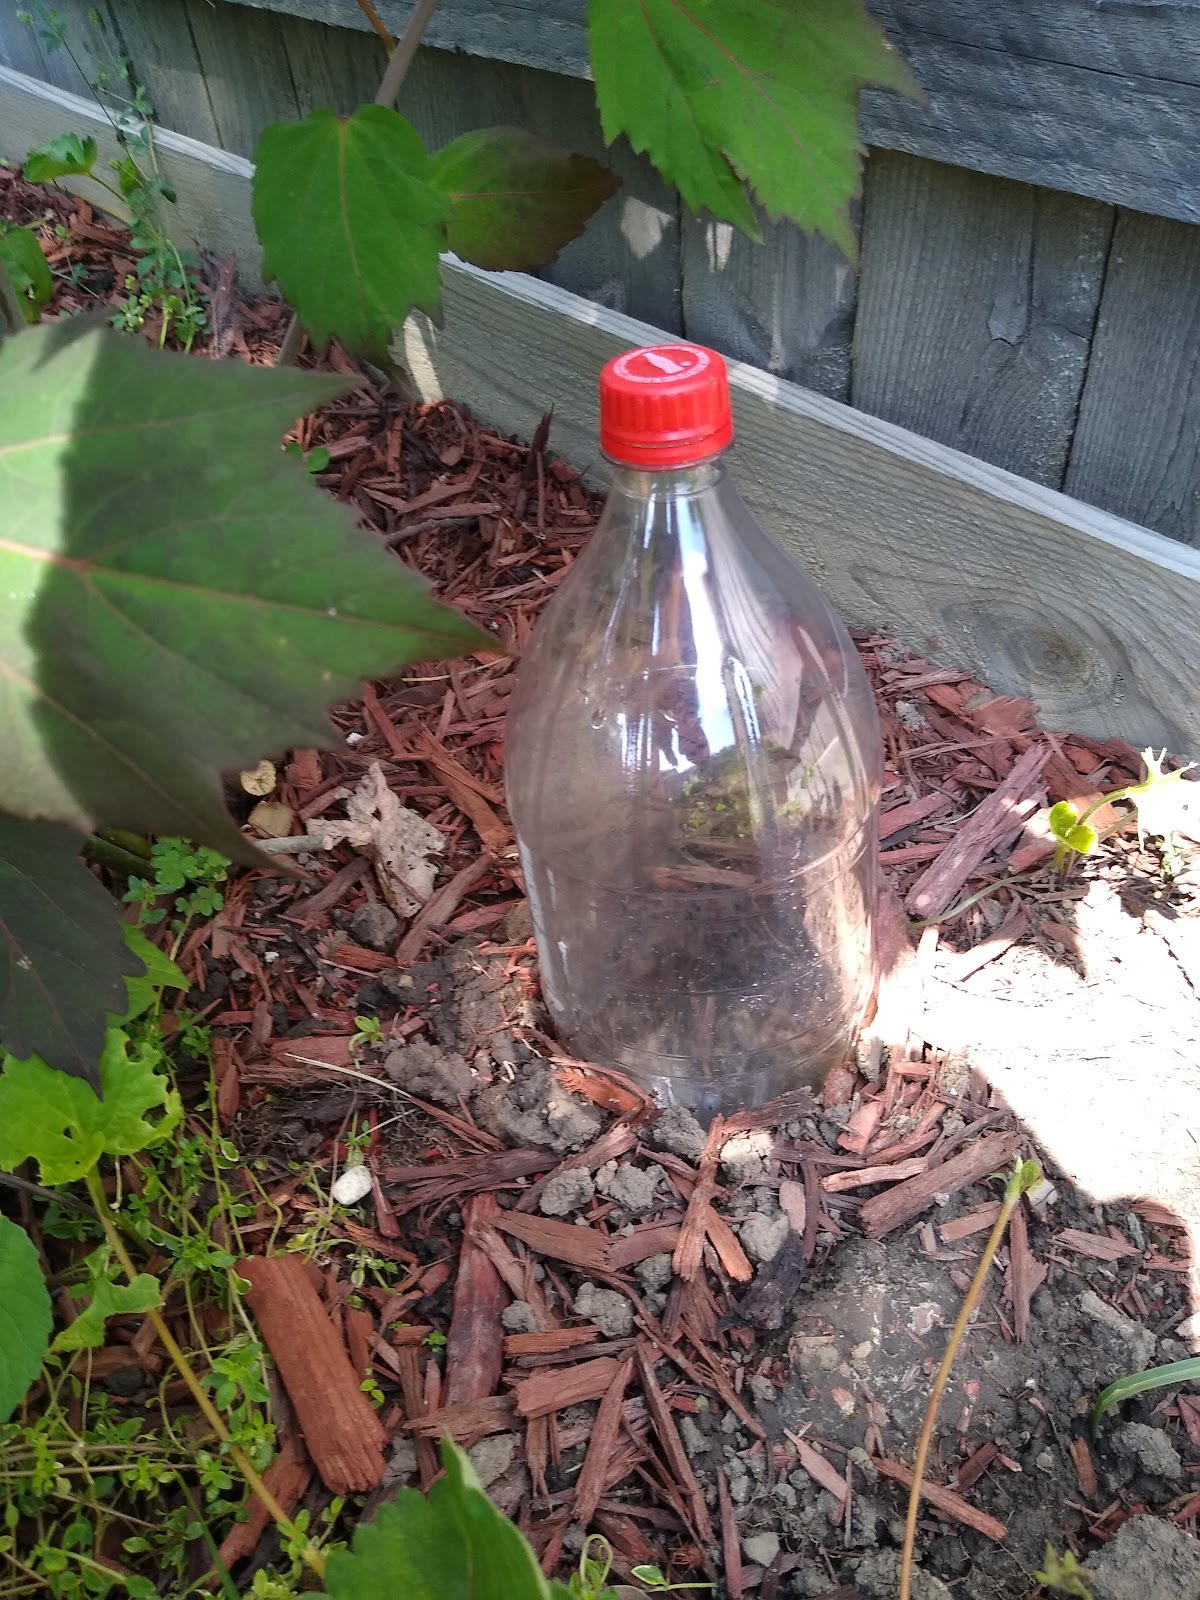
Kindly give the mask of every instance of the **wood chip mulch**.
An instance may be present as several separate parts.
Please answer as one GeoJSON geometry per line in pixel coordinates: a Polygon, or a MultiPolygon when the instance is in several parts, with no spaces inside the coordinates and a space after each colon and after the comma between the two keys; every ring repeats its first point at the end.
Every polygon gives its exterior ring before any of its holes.
{"type": "MultiPolygon", "coordinates": [[[[265,1478],[289,1513],[313,1493],[369,1493],[369,1511],[411,1477],[427,1487],[439,1469],[436,1441],[445,1432],[469,1448],[496,1439],[489,1491],[529,1536],[548,1574],[572,1568],[572,1527],[584,1522],[611,1540],[621,1578],[640,1562],[773,1597],[792,1558],[782,1551],[765,1571],[742,1560],[727,1484],[699,1482],[688,1451],[686,1420],[709,1408],[730,1414],[777,1481],[799,1468],[828,1490],[848,1519],[848,1480],[812,1434],[768,1436],[748,1395],[752,1380],[788,1378],[774,1340],[804,1279],[851,1231],[882,1239],[1010,1163],[1022,1135],[976,1075],[957,1076],[921,1035],[910,982],[936,960],[960,982],[1022,940],[1060,951],[1076,882],[1051,873],[1046,805],[1068,799],[1083,807],[1141,774],[1129,744],[1039,729],[1033,704],[914,655],[881,634],[856,637],[875,690],[887,753],[880,860],[887,886],[880,916],[885,978],[857,1059],[833,1073],[823,1092],[715,1123],[690,1155],[656,1146],[654,1108],[620,1075],[567,1059],[541,1028],[535,955],[503,789],[504,722],[516,656],[594,527],[600,503],[570,467],[552,458],[549,422],[532,444],[506,439],[452,404],[414,405],[360,373],[335,347],[329,359],[361,386],[296,429],[299,446],[330,453],[317,484],[353,508],[364,528],[497,639],[494,653],[420,665],[334,711],[335,749],[294,751],[279,765],[268,801],[235,790],[230,799],[252,834],[297,839],[295,878],[250,871],[233,881],[220,915],[190,934],[180,956],[214,1037],[221,1124],[266,1166],[265,1199],[243,1229],[250,1304],[295,1413],[265,1478]],[[437,1019],[453,952],[465,952],[501,1011],[461,1026],[466,1064],[504,1034],[514,1082],[527,1062],[550,1063],[569,1099],[595,1113],[594,1134],[575,1150],[517,1146],[489,1129],[469,1091],[442,1103],[406,1092],[383,1067],[388,1051],[444,1042],[437,1019]],[[322,849],[313,830],[374,778],[440,838],[431,893],[400,918],[372,861],[347,841],[322,849]],[[599,1188],[566,1221],[537,1210],[548,1182],[569,1171],[599,1174],[624,1161],[656,1164],[663,1174],[653,1201],[634,1219],[599,1188]],[[351,1128],[366,1130],[371,1193],[358,1210],[317,1206],[295,1159],[324,1181],[346,1168],[351,1128]],[[741,1188],[776,1194],[788,1234],[767,1264],[751,1259],[734,1228],[741,1188]],[[614,1292],[624,1310],[607,1329],[574,1309],[583,1283],[614,1292]],[[722,1152],[748,1137],[762,1159],[753,1178],[735,1178],[722,1152]],[[321,1224],[320,1267],[279,1246],[321,1224]],[[363,1013],[379,1018],[385,1048],[360,1036],[363,1013]],[[668,1257],[657,1291],[635,1268],[668,1257]],[[508,1332],[499,1319],[517,1301],[528,1326],[508,1332]],[[926,924],[914,950],[908,922],[926,924]]],[[[0,170],[0,210],[43,225],[49,259],[84,269],[61,288],[55,312],[117,294],[127,268],[127,240],[80,200],[30,189],[0,170]]],[[[278,305],[246,302],[215,268],[211,336],[202,351],[268,361],[283,329],[278,305]]],[[[1018,1226],[1010,1248],[1008,1302],[1018,1340],[1043,1266],[1018,1226]]],[[[938,1512],[997,1539],[1005,1530],[970,1502],[971,1474],[959,1469],[957,1490],[927,1486],[938,1512]]],[[[1065,1229],[1057,1247],[1114,1262],[1136,1247],[1126,1239],[1065,1229]]],[[[1105,862],[1127,872],[1157,865],[1125,834],[1109,842],[1105,862]]],[[[982,1233],[995,1213],[988,1203],[941,1227],[943,1244],[982,1233]]],[[[263,1526],[254,1515],[226,1538],[226,1561],[252,1557],[263,1526]]],[[[887,1458],[872,1422],[865,1440],[883,1473],[904,1485],[907,1467],[887,1458]]],[[[1174,894],[1196,894],[1185,873],[1174,894]]]]}

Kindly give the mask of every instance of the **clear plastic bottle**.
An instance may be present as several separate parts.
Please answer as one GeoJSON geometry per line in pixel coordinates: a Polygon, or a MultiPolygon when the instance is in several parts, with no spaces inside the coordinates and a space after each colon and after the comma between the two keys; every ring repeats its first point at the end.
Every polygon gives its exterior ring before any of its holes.
{"type": "Polygon", "coordinates": [[[872,987],[881,744],[871,691],[851,639],[827,601],[755,521],[725,468],[732,427],[724,362],[712,351],[684,343],[628,352],[607,365],[601,377],[601,445],[617,469],[600,527],[538,622],[518,671],[505,738],[508,794],[537,938],[544,996],[563,1041],[580,1057],[619,1067],[667,1103],[683,1104],[700,1116],[758,1105],[800,1085],[816,1085],[849,1047],[872,987]]]}

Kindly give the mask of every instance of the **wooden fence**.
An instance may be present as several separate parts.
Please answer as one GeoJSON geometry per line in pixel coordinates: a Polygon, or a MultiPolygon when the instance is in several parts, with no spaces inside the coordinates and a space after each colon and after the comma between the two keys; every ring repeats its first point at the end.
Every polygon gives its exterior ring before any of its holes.
{"type": "MultiPolygon", "coordinates": [[[[962,0],[876,0],[875,7],[929,94],[925,107],[880,92],[864,96],[863,131],[872,148],[858,217],[862,263],[856,272],[832,248],[785,225],[768,225],[766,246],[755,246],[725,226],[690,217],[645,161],[620,143],[608,156],[624,187],[545,276],[551,282],[665,330],[703,341],[755,366],[1196,546],[1200,538],[1200,0],[1178,0],[1169,7],[1038,0],[1003,8],[962,0]]],[[[326,104],[346,111],[373,94],[383,57],[355,0],[100,0],[109,44],[130,58],[165,127],[247,157],[263,125],[326,104]]],[[[399,105],[433,144],[489,122],[519,123],[600,156],[604,152],[586,65],[584,0],[443,0],[399,105]]],[[[79,70],[62,51],[47,53],[7,0],[0,0],[0,63],[71,92],[86,92],[79,70]]],[[[105,64],[83,0],[59,0],[73,46],[88,70],[105,64]]],[[[383,0],[379,10],[397,30],[410,8],[383,0]]]]}

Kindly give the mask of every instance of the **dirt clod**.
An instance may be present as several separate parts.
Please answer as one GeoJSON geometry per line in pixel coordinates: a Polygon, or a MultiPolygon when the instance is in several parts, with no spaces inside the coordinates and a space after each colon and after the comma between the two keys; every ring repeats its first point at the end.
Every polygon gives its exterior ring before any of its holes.
{"type": "Polygon", "coordinates": [[[768,1177],[770,1156],[774,1141],[772,1135],[765,1131],[756,1131],[743,1135],[739,1135],[726,1142],[721,1151],[721,1168],[723,1178],[732,1184],[749,1185],[760,1183],[768,1177]]]}
{"type": "MultiPolygon", "coordinates": [[[[870,1600],[893,1600],[898,1591],[900,1564],[900,1552],[893,1550],[871,1551],[859,1561],[855,1570],[855,1581],[862,1594],[870,1600]]],[[[952,1591],[938,1578],[916,1566],[914,1570],[911,1592],[914,1600],[953,1600],[952,1591]]]]}
{"type": "Polygon", "coordinates": [[[790,1231],[790,1225],[786,1216],[782,1213],[767,1215],[761,1212],[754,1212],[741,1225],[739,1232],[741,1242],[746,1252],[753,1260],[763,1263],[771,1261],[780,1250],[790,1231]]]}
{"type": "Polygon", "coordinates": [[[394,912],[380,901],[367,900],[352,915],[349,922],[349,932],[357,943],[380,952],[386,952],[394,948],[399,937],[401,924],[394,912]]]}
{"type": "Polygon", "coordinates": [[[531,1333],[539,1330],[538,1320],[531,1306],[522,1299],[513,1302],[501,1312],[500,1321],[505,1331],[510,1334],[531,1333]]]}
{"type": "Polygon", "coordinates": [[[583,1168],[571,1168],[552,1177],[546,1184],[539,1201],[539,1209],[544,1215],[559,1217],[565,1216],[586,1206],[595,1195],[595,1184],[590,1172],[583,1168]]]}
{"type": "Polygon", "coordinates": [[[653,1203],[657,1188],[664,1176],[662,1168],[656,1164],[641,1168],[625,1162],[619,1164],[610,1163],[597,1174],[597,1186],[611,1198],[631,1212],[639,1213],[648,1209],[653,1203]]]}
{"type": "Polygon", "coordinates": [[[741,1539],[742,1552],[748,1562],[765,1567],[770,1565],[780,1550],[779,1536],[772,1532],[760,1532],[741,1539]]]}
{"type": "Polygon", "coordinates": [[[1132,1517],[1122,1525],[1106,1547],[1087,1561],[1094,1600],[1180,1600],[1195,1600],[1200,1593],[1200,1543],[1170,1522],[1146,1515],[1132,1517]]]}
{"type": "Polygon", "coordinates": [[[1126,1348],[1134,1370],[1142,1370],[1149,1366],[1154,1356],[1155,1338],[1150,1330],[1129,1318],[1104,1301],[1093,1290],[1086,1290],[1079,1296],[1079,1308],[1089,1320],[1104,1329],[1126,1348]]]}
{"type": "Polygon", "coordinates": [[[671,1106],[663,1110],[649,1130],[649,1143],[655,1147],[691,1161],[698,1159],[705,1145],[705,1131],[690,1111],[683,1107],[671,1106]]]}
{"type": "Polygon", "coordinates": [[[490,1132],[517,1147],[534,1146],[562,1152],[581,1147],[596,1138],[602,1126],[602,1119],[598,1111],[586,1101],[571,1094],[558,1083],[549,1064],[532,1060],[513,1081],[499,1081],[481,1090],[475,1097],[474,1112],[479,1123],[490,1132]]]}
{"type": "Polygon", "coordinates": [[[467,1452],[482,1487],[486,1489],[509,1470],[520,1441],[513,1432],[488,1436],[470,1448],[467,1452]]]}
{"type": "Polygon", "coordinates": [[[1179,1480],[1185,1472],[1180,1456],[1162,1430],[1142,1423],[1127,1422],[1115,1431],[1113,1442],[1119,1456],[1136,1464],[1137,1468],[1151,1475],[1170,1480],[1179,1480]]]}
{"type": "Polygon", "coordinates": [[[392,1052],[385,1061],[385,1070],[391,1080],[408,1093],[445,1106],[456,1106],[460,1097],[468,1095],[477,1083],[467,1062],[457,1052],[441,1050],[424,1040],[416,1039],[401,1049],[392,1052]]]}
{"type": "Polygon", "coordinates": [[[577,1315],[587,1318],[597,1324],[605,1334],[612,1338],[626,1338],[633,1332],[633,1309],[631,1303],[621,1294],[616,1291],[602,1288],[586,1280],[575,1295],[573,1308],[577,1315]]]}

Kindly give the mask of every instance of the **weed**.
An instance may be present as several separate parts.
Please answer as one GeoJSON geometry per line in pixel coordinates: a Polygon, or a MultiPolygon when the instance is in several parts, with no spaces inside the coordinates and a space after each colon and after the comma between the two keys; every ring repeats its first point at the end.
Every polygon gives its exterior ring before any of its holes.
{"type": "Polygon", "coordinates": [[[1200,1379],[1200,1358],[1188,1358],[1121,1377],[1106,1387],[1097,1398],[1091,1417],[1091,1430],[1094,1434],[1101,1420],[1109,1410],[1136,1395],[1158,1388],[1192,1382],[1200,1379]]]}
{"type": "Polygon", "coordinates": [[[303,452],[298,442],[290,439],[283,447],[285,453],[303,461],[306,469],[312,475],[320,474],[328,468],[331,458],[329,450],[323,447],[317,447],[307,452],[303,452]]]}
{"type": "Polygon", "coordinates": [[[1164,771],[1165,749],[1156,756],[1150,746],[1140,753],[1146,771],[1143,780],[1108,793],[1081,814],[1068,800],[1056,803],[1048,813],[1049,828],[1056,841],[1054,867],[1061,870],[1071,853],[1088,856],[1101,841],[1125,826],[1125,817],[1100,833],[1089,820],[1103,805],[1128,800],[1134,804],[1140,846],[1148,834],[1162,839],[1164,876],[1174,876],[1180,850],[1178,834],[1189,829],[1195,831],[1200,819],[1200,786],[1181,781],[1197,764],[1190,761],[1169,772],[1164,771]]]}
{"type": "Polygon", "coordinates": [[[1093,1600],[1092,1594],[1084,1580],[1091,1580],[1091,1574],[1079,1566],[1073,1553],[1069,1549],[1060,1556],[1055,1547],[1047,1543],[1045,1551],[1045,1568],[1034,1572],[1033,1576],[1038,1583],[1079,1600],[1093,1600]]]}
{"type": "Polygon", "coordinates": [[[153,878],[130,875],[124,901],[138,907],[137,926],[145,928],[162,922],[169,912],[158,902],[169,896],[180,919],[172,924],[176,932],[182,932],[192,917],[211,917],[224,906],[224,895],[221,886],[225,881],[230,863],[228,858],[210,847],[192,845],[180,838],[159,839],[152,847],[153,878]]]}
{"type": "Polygon", "coordinates": [[[364,1015],[355,1017],[356,1030],[350,1040],[350,1050],[356,1056],[363,1047],[374,1049],[380,1048],[384,1042],[382,1026],[378,1018],[364,1015]]]}
{"type": "MultiPolygon", "coordinates": [[[[76,67],[109,122],[123,155],[111,165],[117,182],[112,184],[89,169],[89,174],[129,212],[135,271],[125,279],[126,299],[113,315],[113,325],[126,331],[140,330],[154,313],[162,319],[157,343],[163,347],[171,337],[185,350],[190,350],[197,336],[206,329],[205,291],[198,277],[198,262],[189,252],[179,249],[162,222],[161,206],[175,203],[176,196],[159,171],[153,135],[155,109],[144,86],[137,80],[130,57],[112,49],[103,17],[95,8],[88,12],[93,44],[108,57],[108,65],[91,74],[73,49],[61,14],[40,0],[29,10],[17,11],[18,19],[34,29],[48,54],[62,49],[76,67]]],[[[76,269],[70,269],[73,281],[79,281],[76,269]]]]}

